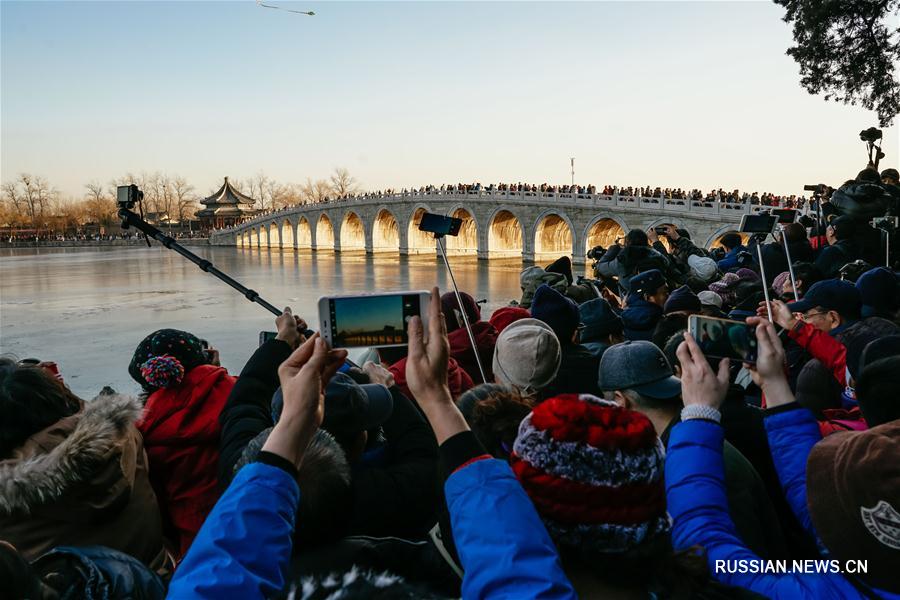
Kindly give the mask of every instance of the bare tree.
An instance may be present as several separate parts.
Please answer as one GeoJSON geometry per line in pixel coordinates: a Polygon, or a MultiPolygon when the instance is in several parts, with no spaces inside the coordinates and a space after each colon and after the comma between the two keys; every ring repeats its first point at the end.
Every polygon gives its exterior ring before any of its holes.
{"type": "Polygon", "coordinates": [[[196,210],[197,204],[193,194],[194,190],[194,186],[188,183],[184,177],[176,175],[171,181],[171,190],[174,197],[178,220],[179,224],[182,224],[186,217],[191,217],[196,210]]]}
{"type": "Polygon", "coordinates": [[[301,193],[305,203],[316,203],[328,200],[332,193],[333,195],[332,186],[328,181],[321,179],[313,181],[308,177],[305,182],[301,187],[301,193]]]}
{"type": "Polygon", "coordinates": [[[330,178],[332,191],[337,198],[359,194],[361,189],[357,180],[349,173],[348,169],[341,167],[336,167],[330,178]]]}
{"type": "MultiPolygon", "coordinates": [[[[105,192],[102,185],[99,182],[93,181],[84,185],[87,190],[83,204],[83,218],[90,222],[95,223],[103,227],[110,227],[116,220],[116,204],[113,195],[105,192]]],[[[112,186],[114,191],[116,186],[112,186]]]]}
{"type": "MultiPolygon", "coordinates": [[[[16,193],[18,198],[17,208],[24,211],[33,229],[46,224],[47,209],[50,203],[59,193],[42,177],[22,172],[14,183],[17,187],[16,193]]],[[[8,194],[5,187],[4,192],[8,194]]]]}

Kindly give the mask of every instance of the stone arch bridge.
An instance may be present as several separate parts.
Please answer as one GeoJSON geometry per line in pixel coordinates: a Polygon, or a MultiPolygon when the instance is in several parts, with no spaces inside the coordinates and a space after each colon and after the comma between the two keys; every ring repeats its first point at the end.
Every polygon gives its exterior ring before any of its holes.
{"type": "Polygon", "coordinates": [[[426,211],[462,218],[463,222],[459,237],[447,237],[448,254],[474,255],[481,259],[496,257],[518,257],[530,261],[569,255],[576,264],[584,264],[586,251],[597,244],[608,246],[630,229],[672,224],[687,230],[696,244],[711,248],[725,232],[736,229],[742,214],[761,211],[767,207],[745,204],[706,203],[699,201],[593,194],[479,191],[461,192],[428,191],[362,196],[323,203],[299,205],[263,215],[230,228],[213,232],[209,243],[247,248],[304,249],[339,252],[356,251],[368,253],[393,252],[403,255],[434,253],[437,247],[432,236],[418,230],[419,221],[426,211]]]}

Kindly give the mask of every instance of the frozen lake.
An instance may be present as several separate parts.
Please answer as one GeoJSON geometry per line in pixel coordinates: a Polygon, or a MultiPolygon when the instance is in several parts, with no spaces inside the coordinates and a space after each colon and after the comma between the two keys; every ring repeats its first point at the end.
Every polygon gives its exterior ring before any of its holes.
{"type": "MultiPolygon", "coordinates": [[[[220,349],[222,364],[236,375],[256,347],[260,330],[274,330],[274,317],[192,263],[163,247],[0,249],[0,353],[57,362],[67,384],[81,397],[91,398],[106,384],[121,392],[138,392],[138,387],[128,375],[127,366],[138,342],[155,329],[168,327],[190,331],[220,349]]],[[[309,322],[315,322],[319,296],[342,293],[428,289],[436,283],[444,292],[449,286],[449,277],[438,257],[317,253],[308,252],[253,251],[233,248],[205,247],[191,249],[277,306],[288,306],[309,322]]],[[[519,297],[519,274],[522,267],[520,260],[477,261],[473,258],[450,258],[460,289],[487,300],[485,315],[519,297]]]]}

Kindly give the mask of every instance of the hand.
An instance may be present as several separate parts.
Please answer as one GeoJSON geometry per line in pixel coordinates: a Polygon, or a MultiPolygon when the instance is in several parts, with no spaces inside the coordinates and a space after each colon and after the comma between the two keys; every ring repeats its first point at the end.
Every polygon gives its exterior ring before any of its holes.
{"type": "Polygon", "coordinates": [[[691,334],[684,332],[684,340],[677,349],[677,353],[681,366],[682,398],[685,406],[694,405],[707,406],[718,409],[724,399],[728,389],[730,380],[729,359],[725,358],[720,361],[717,373],[714,373],[708,361],[691,334]]]}
{"type": "Polygon", "coordinates": [[[652,244],[658,241],[658,235],[656,232],[654,227],[650,227],[647,232],[647,236],[651,244],[652,244]]]}
{"type": "Polygon", "coordinates": [[[783,346],[773,326],[767,319],[760,317],[751,317],[747,319],[748,325],[756,325],[757,349],[757,360],[755,365],[745,364],[744,366],[750,373],[753,380],[763,391],[766,396],[766,407],[772,407],[793,402],[794,398],[789,386],[785,372],[785,352],[783,346]]]}
{"type": "Polygon", "coordinates": [[[315,334],[288,357],[278,369],[284,403],[282,414],[262,450],[275,453],[299,465],[310,441],[324,419],[324,398],[325,386],[347,357],[346,350],[330,350],[324,340],[315,334]]]}
{"type": "Polygon", "coordinates": [[[666,236],[673,242],[679,239],[679,235],[675,226],[673,225],[666,225],[666,236]]]}
{"type": "Polygon", "coordinates": [[[424,333],[421,319],[417,315],[410,320],[408,329],[409,341],[409,351],[406,366],[406,374],[407,384],[415,399],[425,414],[435,434],[438,444],[463,431],[467,431],[469,427],[453,401],[447,384],[449,349],[445,320],[441,311],[440,296],[437,286],[431,292],[428,329],[428,341],[424,341],[424,333]]]}
{"type": "Polygon", "coordinates": [[[614,294],[605,286],[601,286],[601,296],[609,303],[611,307],[622,308],[622,302],[619,297],[614,294]]]}
{"type": "Polygon", "coordinates": [[[766,302],[760,302],[757,311],[757,315],[768,319],[770,310],[773,322],[777,324],[786,330],[790,331],[797,324],[798,320],[783,301],[778,300],[774,300],[769,303],[769,309],[767,311],[766,302]]]}
{"type": "Polygon", "coordinates": [[[368,376],[371,383],[381,384],[389,388],[395,385],[394,377],[389,370],[382,366],[371,361],[366,361],[361,370],[368,376]]]}
{"type": "Polygon", "coordinates": [[[292,314],[290,307],[286,307],[281,315],[276,318],[276,326],[277,332],[276,339],[286,342],[292,349],[296,349],[301,343],[301,337],[299,326],[303,321],[292,314]]]}

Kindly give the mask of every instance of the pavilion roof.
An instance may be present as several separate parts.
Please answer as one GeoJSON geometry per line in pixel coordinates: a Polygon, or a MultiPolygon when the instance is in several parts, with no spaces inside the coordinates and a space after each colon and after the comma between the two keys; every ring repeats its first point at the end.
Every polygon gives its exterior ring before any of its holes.
{"type": "Polygon", "coordinates": [[[226,176],[220,189],[216,192],[200,201],[200,202],[208,207],[203,211],[214,210],[220,207],[227,206],[232,207],[240,212],[251,212],[256,200],[242,193],[233,187],[226,176]],[[248,205],[247,209],[240,205],[248,205]]]}

